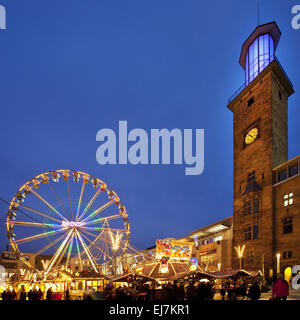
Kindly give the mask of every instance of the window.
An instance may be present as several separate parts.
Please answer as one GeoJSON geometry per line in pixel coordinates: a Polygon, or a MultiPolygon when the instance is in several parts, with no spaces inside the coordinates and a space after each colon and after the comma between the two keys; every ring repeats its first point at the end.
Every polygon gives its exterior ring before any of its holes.
{"type": "Polygon", "coordinates": [[[283,220],[283,233],[285,234],[292,233],[293,231],[293,221],[292,217],[288,217],[284,219],[283,220]]]}
{"type": "Polygon", "coordinates": [[[247,181],[248,183],[255,180],[255,170],[253,170],[253,171],[248,173],[247,181]]]}
{"type": "Polygon", "coordinates": [[[245,216],[250,214],[253,213],[258,213],[259,211],[259,200],[257,199],[252,200],[254,201],[249,201],[245,202],[244,207],[244,214],[245,216]]]}
{"type": "Polygon", "coordinates": [[[298,165],[296,165],[294,166],[289,168],[289,177],[290,177],[294,176],[298,174],[298,165]]]}
{"type": "Polygon", "coordinates": [[[254,224],[253,227],[253,239],[258,239],[259,235],[259,228],[258,224],[254,224]]]}
{"type": "Polygon", "coordinates": [[[244,215],[248,215],[252,213],[252,208],[251,201],[247,202],[246,202],[244,206],[244,215]]]}
{"type": "Polygon", "coordinates": [[[243,231],[244,235],[244,241],[252,240],[251,239],[251,229],[252,229],[250,225],[249,225],[245,227],[243,231]]]}
{"type": "Polygon", "coordinates": [[[258,199],[254,199],[253,202],[253,213],[258,213],[259,211],[259,200],[258,199]]]}
{"type": "Polygon", "coordinates": [[[287,172],[285,171],[281,171],[283,172],[278,173],[278,182],[280,182],[286,179],[287,179],[287,172]]]}
{"type": "Polygon", "coordinates": [[[274,58],[274,42],[272,36],[268,33],[261,35],[255,39],[253,43],[249,47],[248,52],[246,58],[246,85],[247,85],[257,77],[259,73],[261,73],[274,58]]]}
{"type": "Polygon", "coordinates": [[[248,107],[250,107],[253,103],[254,105],[254,97],[252,97],[252,98],[248,100],[248,107]]]}
{"type": "Polygon", "coordinates": [[[287,251],[283,252],[283,259],[288,259],[292,258],[292,251],[287,251]]]}
{"type": "Polygon", "coordinates": [[[289,193],[289,194],[284,195],[284,207],[288,206],[293,204],[293,198],[294,194],[293,193],[289,193]]]}
{"type": "Polygon", "coordinates": [[[200,264],[203,265],[216,265],[217,259],[217,258],[216,254],[211,254],[213,255],[206,255],[200,256],[200,264]]]}
{"type": "Polygon", "coordinates": [[[278,92],[279,96],[280,101],[282,99],[282,95],[281,91],[278,92]]]}

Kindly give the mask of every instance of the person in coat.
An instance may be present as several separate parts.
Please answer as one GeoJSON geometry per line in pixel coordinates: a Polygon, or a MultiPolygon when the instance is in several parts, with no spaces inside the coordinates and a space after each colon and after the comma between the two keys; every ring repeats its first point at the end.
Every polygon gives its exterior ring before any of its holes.
{"type": "Polygon", "coordinates": [[[289,287],[288,283],[284,280],[283,279],[281,274],[280,273],[277,277],[277,281],[274,284],[272,290],[272,295],[274,300],[287,300],[287,296],[289,295],[289,287]]]}
{"type": "Polygon", "coordinates": [[[257,282],[255,282],[250,286],[249,290],[248,295],[252,301],[255,301],[259,299],[261,294],[261,291],[259,286],[257,282]]]}
{"type": "Polygon", "coordinates": [[[24,300],[22,301],[26,300],[27,295],[25,289],[24,285],[22,285],[20,290],[19,293],[19,300],[24,300]]]}
{"type": "Polygon", "coordinates": [[[52,300],[52,293],[53,295],[52,289],[50,286],[46,293],[46,300],[52,300]]]}

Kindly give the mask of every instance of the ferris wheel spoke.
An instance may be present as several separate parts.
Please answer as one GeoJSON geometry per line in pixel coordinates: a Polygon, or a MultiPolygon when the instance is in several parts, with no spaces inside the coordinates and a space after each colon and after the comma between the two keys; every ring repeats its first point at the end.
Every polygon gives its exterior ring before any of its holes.
{"type": "Polygon", "coordinates": [[[42,201],[53,211],[58,215],[61,219],[66,221],[67,219],[60,214],[57,210],[42,197],[36,192],[32,189],[31,190],[33,194],[34,194],[42,201]]]}
{"type": "Polygon", "coordinates": [[[83,179],[83,181],[81,190],[80,197],[78,203],[76,216],[75,220],[77,221],[78,220],[79,212],[81,207],[82,199],[86,183],[85,179],[83,179]]]}
{"type": "Polygon", "coordinates": [[[65,230],[65,228],[61,228],[63,229],[54,230],[47,232],[46,232],[36,235],[24,238],[17,240],[15,240],[15,243],[18,244],[24,243],[35,240],[50,236],[54,235],[55,233],[60,232],[65,230]]]}
{"type": "Polygon", "coordinates": [[[109,233],[107,229],[105,232],[106,238],[105,245],[105,249],[106,257],[109,257],[107,258],[112,259],[112,256],[110,256],[109,247],[108,245],[110,241],[109,237],[109,233]]]}
{"type": "Polygon", "coordinates": [[[78,238],[76,233],[75,232],[76,246],[78,259],[79,259],[80,270],[81,272],[83,268],[82,265],[81,255],[80,251],[78,238]]]}
{"type": "Polygon", "coordinates": [[[98,250],[95,255],[96,259],[100,262],[102,257],[104,256],[104,252],[102,250],[102,252],[99,250],[98,250]]]}
{"type": "Polygon", "coordinates": [[[60,263],[68,248],[69,247],[70,247],[72,239],[73,239],[74,232],[73,230],[71,234],[73,236],[71,237],[70,237],[68,241],[66,246],[65,246],[56,263],[56,264],[58,267],[60,263]]]}
{"type": "Polygon", "coordinates": [[[65,266],[66,269],[68,267],[71,254],[73,246],[74,236],[74,232],[71,239],[71,242],[69,248],[68,254],[67,256],[67,260],[65,266]]]}
{"type": "Polygon", "coordinates": [[[98,196],[101,190],[100,186],[99,188],[93,197],[87,205],[82,213],[79,217],[78,220],[82,219],[85,215],[88,210],[94,202],[98,196]]]}
{"type": "Polygon", "coordinates": [[[68,198],[71,211],[72,219],[73,221],[74,219],[73,210],[71,201],[70,192],[68,180],[68,178],[66,178],[66,181],[68,193],[68,198]]]}
{"type": "Polygon", "coordinates": [[[19,225],[33,227],[45,227],[53,229],[60,228],[61,228],[61,224],[59,225],[55,224],[43,223],[32,222],[18,221],[13,221],[13,225],[19,225]]]}
{"type": "Polygon", "coordinates": [[[97,236],[89,232],[84,232],[95,237],[97,238],[92,241],[87,237],[85,236],[83,232],[80,234],[91,243],[89,244],[88,248],[90,251],[90,247],[93,246],[94,246],[100,251],[104,254],[104,252],[102,248],[101,248],[95,243],[99,237],[99,235],[97,236]]]}
{"type": "Polygon", "coordinates": [[[81,221],[83,222],[88,221],[93,217],[100,213],[106,209],[112,204],[114,203],[115,199],[113,199],[111,200],[96,210],[94,211],[88,216],[83,220],[81,221]]]}
{"type": "Polygon", "coordinates": [[[111,220],[119,218],[123,216],[123,214],[116,214],[111,216],[110,216],[96,219],[91,221],[85,222],[84,226],[85,225],[90,225],[98,223],[102,221],[109,220],[111,220]]]}
{"type": "Polygon", "coordinates": [[[70,220],[70,217],[63,204],[56,192],[53,187],[51,183],[50,182],[49,180],[48,183],[50,187],[57,199],[60,204],[64,210],[66,214],[66,215],[70,220]]]}
{"type": "MultiPolygon", "coordinates": [[[[92,230],[96,231],[105,230],[108,228],[102,227],[88,227],[82,226],[84,227],[80,227],[80,229],[87,230],[92,230]]],[[[125,229],[110,228],[111,231],[117,231],[126,233],[129,231],[125,229]]]]}
{"type": "Polygon", "coordinates": [[[67,232],[65,232],[65,233],[56,239],[45,246],[37,252],[34,254],[37,256],[44,252],[45,251],[49,248],[53,246],[58,242],[64,238],[67,234],[67,232]]]}
{"type": "Polygon", "coordinates": [[[95,271],[98,272],[97,267],[95,270],[95,267],[97,264],[91,253],[89,248],[85,243],[81,236],[82,236],[90,242],[90,239],[87,237],[82,233],[78,232],[78,230],[76,230],[78,234],[78,237],[80,241],[83,248],[83,252],[82,250],[81,255],[82,256],[85,251],[87,257],[90,261],[92,265],[93,266],[95,271]],[[94,265],[93,264],[94,261],[94,265]]]}
{"type": "Polygon", "coordinates": [[[56,261],[61,253],[63,249],[66,245],[68,242],[72,233],[73,233],[73,229],[71,229],[68,234],[64,241],[63,241],[54,255],[51,260],[47,270],[45,273],[45,277],[47,276],[51,269],[54,265],[56,261]]]}
{"type": "Polygon", "coordinates": [[[92,257],[85,243],[77,229],[75,229],[75,231],[77,234],[78,238],[81,243],[82,247],[83,245],[84,251],[85,251],[87,256],[91,263],[96,273],[97,272],[98,274],[98,271],[96,267],[92,257]]]}
{"type": "Polygon", "coordinates": [[[95,234],[86,230],[84,230],[80,229],[81,234],[82,233],[85,233],[91,235],[96,238],[99,237],[99,239],[103,231],[98,235],[95,234]]]}
{"type": "Polygon", "coordinates": [[[54,221],[60,222],[61,224],[61,220],[57,219],[42,212],[33,208],[23,205],[21,205],[21,207],[27,210],[42,216],[54,221]]]}

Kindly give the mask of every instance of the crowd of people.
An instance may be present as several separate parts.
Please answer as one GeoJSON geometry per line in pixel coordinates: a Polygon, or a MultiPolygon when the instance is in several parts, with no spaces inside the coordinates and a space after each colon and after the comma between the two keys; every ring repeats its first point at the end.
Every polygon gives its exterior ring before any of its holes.
{"type": "MultiPolygon", "coordinates": [[[[185,282],[164,283],[160,288],[150,287],[148,283],[137,282],[115,288],[114,283],[109,283],[102,292],[99,287],[97,291],[90,287],[86,288],[82,298],[84,300],[116,300],[120,301],[139,300],[177,300],[202,301],[213,300],[217,292],[223,300],[230,300],[245,299],[258,300],[261,296],[261,285],[256,281],[249,282],[243,281],[235,281],[231,279],[221,283],[221,287],[216,287],[215,281],[196,281],[192,280],[185,282]]],[[[59,299],[70,300],[69,288],[57,297],[58,294],[53,291],[51,287],[44,292],[38,286],[31,288],[27,293],[24,288],[26,287],[22,286],[17,293],[13,287],[7,288],[2,292],[1,296],[2,300],[55,300],[59,299]]],[[[289,294],[289,284],[283,279],[281,275],[278,275],[277,279],[272,286],[272,295],[271,300],[286,300],[289,294]]]]}
{"type": "Polygon", "coordinates": [[[14,288],[7,288],[3,291],[1,296],[2,298],[2,300],[27,300],[28,297],[28,300],[42,300],[44,296],[44,294],[40,288],[35,288],[37,287],[31,288],[27,293],[24,286],[22,286],[20,290],[17,293],[14,288]]]}
{"type": "MultiPolygon", "coordinates": [[[[231,280],[223,284],[221,288],[216,288],[216,285],[214,281],[194,281],[190,281],[185,283],[181,282],[174,282],[173,284],[169,282],[162,285],[161,288],[157,289],[150,288],[150,286],[146,284],[131,284],[128,286],[119,287],[115,289],[113,284],[111,283],[106,287],[102,295],[102,299],[123,301],[134,300],[178,300],[201,301],[214,300],[216,292],[220,294],[222,300],[227,300],[244,299],[249,298],[253,300],[259,300],[261,291],[260,286],[257,282],[254,282],[250,285],[245,282],[241,283],[236,283],[231,280]]],[[[90,293],[85,294],[85,299],[97,299],[97,293],[93,292],[88,289],[90,293]]]]}

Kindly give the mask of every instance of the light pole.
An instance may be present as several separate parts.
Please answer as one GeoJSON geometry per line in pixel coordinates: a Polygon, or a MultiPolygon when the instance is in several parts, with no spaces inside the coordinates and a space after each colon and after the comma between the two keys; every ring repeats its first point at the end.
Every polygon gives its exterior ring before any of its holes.
{"type": "Polygon", "coordinates": [[[262,272],[263,280],[265,280],[265,274],[264,259],[264,253],[262,253],[262,272]]]}
{"type": "Polygon", "coordinates": [[[277,262],[277,274],[280,274],[280,253],[278,253],[276,254],[277,262]]]}
{"type": "Polygon", "coordinates": [[[240,245],[239,245],[235,247],[235,249],[237,253],[239,260],[240,266],[240,270],[242,267],[242,260],[245,248],[245,246],[244,244],[241,248],[240,245]]]}
{"type": "Polygon", "coordinates": [[[117,275],[117,253],[116,255],[117,250],[114,250],[114,273],[116,277],[117,275]]]}

